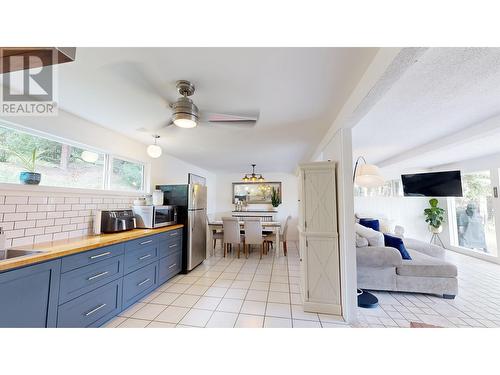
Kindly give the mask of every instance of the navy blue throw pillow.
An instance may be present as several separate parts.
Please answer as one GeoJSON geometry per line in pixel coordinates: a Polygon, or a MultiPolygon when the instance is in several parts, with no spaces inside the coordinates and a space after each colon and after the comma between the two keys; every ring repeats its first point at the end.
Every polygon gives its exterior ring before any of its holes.
{"type": "Polygon", "coordinates": [[[385,246],[390,247],[396,248],[401,254],[402,258],[406,260],[410,260],[412,259],[405,247],[402,239],[398,237],[386,234],[384,234],[384,240],[385,246]]]}
{"type": "Polygon", "coordinates": [[[375,219],[367,218],[360,218],[359,223],[361,225],[372,229],[376,231],[380,231],[380,227],[379,220],[375,219]]]}

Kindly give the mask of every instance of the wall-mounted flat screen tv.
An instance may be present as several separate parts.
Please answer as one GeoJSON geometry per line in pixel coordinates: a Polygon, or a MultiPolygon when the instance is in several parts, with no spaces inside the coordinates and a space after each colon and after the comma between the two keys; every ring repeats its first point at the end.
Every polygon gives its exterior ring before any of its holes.
{"type": "Polygon", "coordinates": [[[462,188],[460,171],[448,171],[444,172],[421,173],[417,174],[407,174],[401,176],[405,196],[447,197],[462,197],[462,188]]]}

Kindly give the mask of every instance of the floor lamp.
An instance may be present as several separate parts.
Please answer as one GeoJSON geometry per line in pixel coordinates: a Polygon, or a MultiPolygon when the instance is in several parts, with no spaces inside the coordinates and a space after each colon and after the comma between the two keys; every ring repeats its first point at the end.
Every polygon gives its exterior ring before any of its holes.
{"type": "MultiPolygon", "coordinates": [[[[353,176],[353,184],[363,187],[376,187],[381,186],[386,182],[380,173],[378,167],[372,164],[368,164],[363,156],[359,156],[356,161],[353,176]],[[365,164],[360,164],[361,161],[365,164]]],[[[374,308],[378,306],[378,299],[372,294],[363,290],[358,288],[357,291],[358,306],[365,308],[374,308]]]]}

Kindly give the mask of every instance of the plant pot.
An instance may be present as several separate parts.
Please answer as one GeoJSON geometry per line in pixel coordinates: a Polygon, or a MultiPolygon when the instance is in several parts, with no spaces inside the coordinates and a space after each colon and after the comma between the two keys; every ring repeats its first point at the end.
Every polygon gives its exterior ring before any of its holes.
{"type": "Polygon", "coordinates": [[[443,227],[441,226],[437,228],[434,227],[430,225],[428,227],[430,232],[433,234],[439,234],[443,231],[443,227]]]}
{"type": "Polygon", "coordinates": [[[37,185],[40,183],[41,179],[41,175],[40,173],[30,172],[21,172],[19,178],[20,176],[20,181],[22,184],[37,185]]]}

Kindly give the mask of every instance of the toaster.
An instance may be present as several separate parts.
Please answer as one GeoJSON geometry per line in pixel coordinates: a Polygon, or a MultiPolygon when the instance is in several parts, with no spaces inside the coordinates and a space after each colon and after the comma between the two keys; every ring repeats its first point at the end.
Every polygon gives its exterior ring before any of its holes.
{"type": "Polygon", "coordinates": [[[132,210],[101,210],[97,211],[94,217],[94,234],[107,233],[113,233],[125,231],[130,230],[136,228],[136,220],[134,214],[132,210]]]}

